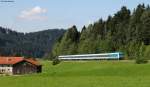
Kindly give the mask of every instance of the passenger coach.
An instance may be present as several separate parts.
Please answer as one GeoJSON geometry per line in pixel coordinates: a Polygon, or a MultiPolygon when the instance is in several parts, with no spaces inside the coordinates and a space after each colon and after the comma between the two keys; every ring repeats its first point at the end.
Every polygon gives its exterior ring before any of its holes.
{"type": "Polygon", "coordinates": [[[90,54],[76,55],[64,55],[58,56],[58,59],[61,60],[119,60],[123,59],[124,55],[122,54],[124,53],[118,52],[114,53],[106,53],[94,54],[90,54]]]}

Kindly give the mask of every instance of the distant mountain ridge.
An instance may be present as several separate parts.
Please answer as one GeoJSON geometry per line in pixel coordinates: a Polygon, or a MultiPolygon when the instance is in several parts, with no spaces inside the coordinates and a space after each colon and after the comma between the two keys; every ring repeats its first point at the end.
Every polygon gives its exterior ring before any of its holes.
{"type": "Polygon", "coordinates": [[[41,57],[45,56],[45,55],[50,53],[53,46],[56,40],[62,36],[64,34],[65,30],[61,29],[50,29],[37,32],[25,33],[14,31],[13,30],[1,27],[0,28],[0,56],[17,56],[34,57],[39,57],[37,58],[41,57]]]}

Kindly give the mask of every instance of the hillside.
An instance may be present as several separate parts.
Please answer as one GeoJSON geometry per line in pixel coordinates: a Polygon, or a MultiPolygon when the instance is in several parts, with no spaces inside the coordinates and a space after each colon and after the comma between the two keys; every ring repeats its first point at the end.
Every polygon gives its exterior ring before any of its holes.
{"type": "Polygon", "coordinates": [[[150,59],[150,50],[148,50],[148,45],[150,45],[150,7],[143,4],[139,4],[134,10],[134,11],[129,10],[126,6],[124,6],[117,12],[112,16],[108,16],[107,20],[100,19],[92,24],[83,27],[80,33],[75,25],[67,30],[67,31],[64,35],[61,40],[58,41],[53,50],[52,55],[55,56],[51,58],[54,58],[59,55],[81,54],[96,53],[112,52],[116,52],[120,51],[124,53],[126,59],[132,59],[143,58],[150,59]]]}
{"type": "Polygon", "coordinates": [[[62,30],[56,29],[52,29],[36,32],[28,33],[24,33],[13,31],[12,30],[1,27],[0,28],[0,56],[18,56],[33,57],[37,57],[39,58],[44,56],[51,52],[52,47],[55,42],[58,38],[64,34],[65,30],[61,29],[62,30]]]}

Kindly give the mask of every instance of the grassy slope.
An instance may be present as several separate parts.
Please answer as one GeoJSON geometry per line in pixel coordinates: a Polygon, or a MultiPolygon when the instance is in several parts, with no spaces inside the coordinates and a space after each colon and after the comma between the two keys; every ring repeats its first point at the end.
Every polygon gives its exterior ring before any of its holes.
{"type": "Polygon", "coordinates": [[[53,66],[48,62],[43,62],[44,66],[44,70],[43,73],[39,74],[30,75],[22,76],[11,76],[5,77],[7,76],[1,77],[0,78],[0,87],[150,87],[150,64],[146,64],[138,65],[131,62],[110,62],[112,61],[106,62],[98,62],[92,61],[94,62],[64,62],[57,66],[53,66]]]}

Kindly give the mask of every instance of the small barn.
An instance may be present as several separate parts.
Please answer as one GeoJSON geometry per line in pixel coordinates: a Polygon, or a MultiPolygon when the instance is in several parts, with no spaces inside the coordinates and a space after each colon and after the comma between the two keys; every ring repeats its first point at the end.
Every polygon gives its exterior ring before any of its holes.
{"type": "Polygon", "coordinates": [[[37,60],[33,59],[26,59],[22,57],[0,57],[0,74],[4,74],[15,75],[21,75],[25,74],[38,73],[42,72],[42,66],[37,60]]]}

